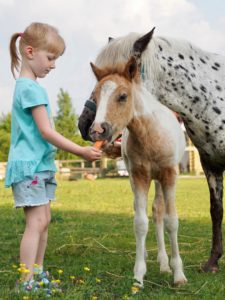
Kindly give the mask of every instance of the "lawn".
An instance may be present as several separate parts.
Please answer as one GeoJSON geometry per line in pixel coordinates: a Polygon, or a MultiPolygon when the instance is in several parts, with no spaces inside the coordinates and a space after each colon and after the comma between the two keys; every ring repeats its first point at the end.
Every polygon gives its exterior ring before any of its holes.
{"type": "MultiPolygon", "coordinates": [[[[120,179],[99,179],[95,181],[62,181],[58,182],[57,201],[52,206],[52,221],[49,232],[49,242],[46,255],[46,268],[50,271],[52,278],[61,280],[63,295],[54,295],[52,299],[90,300],[117,299],[210,299],[225,299],[225,265],[224,256],[220,261],[220,272],[216,274],[205,274],[200,271],[201,263],[207,259],[210,251],[211,241],[211,222],[209,214],[209,197],[206,181],[202,179],[179,179],[177,189],[177,207],[180,219],[179,236],[180,251],[183,261],[188,284],[178,288],[173,286],[171,275],[161,275],[156,261],[157,249],[154,225],[152,219],[151,207],[153,195],[153,184],[149,194],[149,232],[147,240],[148,260],[147,258],[148,270],[144,281],[145,287],[133,296],[131,292],[133,280],[133,269],[135,257],[135,241],[133,233],[133,199],[128,178],[120,179]],[[63,274],[59,274],[58,270],[63,270],[63,274]]],[[[0,187],[0,299],[24,299],[15,293],[15,283],[19,276],[16,267],[18,263],[19,244],[24,227],[23,212],[13,208],[11,191],[4,189],[2,181],[0,187]]],[[[34,295],[28,299],[45,299],[39,295],[34,295]]],[[[170,250],[167,238],[167,249],[170,250]]]]}

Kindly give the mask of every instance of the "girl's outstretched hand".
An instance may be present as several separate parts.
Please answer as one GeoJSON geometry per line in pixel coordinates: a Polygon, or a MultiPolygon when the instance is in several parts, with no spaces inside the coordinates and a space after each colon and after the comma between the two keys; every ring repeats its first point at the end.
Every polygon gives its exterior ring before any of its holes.
{"type": "Polygon", "coordinates": [[[101,159],[102,153],[103,152],[95,147],[87,146],[85,147],[83,147],[83,152],[82,150],[81,156],[86,160],[92,161],[101,159]]]}

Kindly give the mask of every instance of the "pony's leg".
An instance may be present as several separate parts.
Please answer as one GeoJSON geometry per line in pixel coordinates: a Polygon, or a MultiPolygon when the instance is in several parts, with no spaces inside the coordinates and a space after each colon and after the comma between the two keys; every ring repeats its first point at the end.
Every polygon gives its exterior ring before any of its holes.
{"type": "Polygon", "coordinates": [[[165,210],[163,194],[162,190],[161,185],[158,181],[155,180],[155,197],[153,203],[152,209],[153,213],[153,217],[156,227],[156,235],[158,247],[158,252],[157,261],[159,262],[160,266],[160,272],[171,273],[171,268],[170,270],[168,256],[166,252],[164,237],[164,218],[165,210]]]}
{"type": "Polygon", "coordinates": [[[165,211],[163,195],[161,184],[157,181],[155,179],[155,197],[153,203],[152,209],[153,215],[153,219],[155,223],[156,227],[156,235],[158,247],[158,252],[157,261],[159,262],[160,266],[160,272],[172,273],[168,263],[168,256],[166,252],[165,246],[164,235],[164,217],[165,211]]]}
{"type": "Polygon", "coordinates": [[[143,279],[146,272],[146,253],[145,242],[148,229],[147,203],[147,199],[150,183],[150,179],[146,171],[146,175],[145,172],[142,168],[139,170],[135,168],[135,170],[132,170],[130,178],[131,182],[132,189],[134,194],[134,208],[135,212],[134,219],[134,229],[136,240],[136,257],[134,269],[134,279],[139,283],[135,283],[136,285],[143,286],[143,279]]]}
{"type": "Polygon", "coordinates": [[[206,272],[216,272],[219,270],[218,261],[221,256],[223,251],[222,240],[222,231],[221,227],[223,216],[223,172],[220,170],[214,171],[210,169],[204,159],[201,159],[202,164],[207,180],[209,188],[210,194],[210,209],[212,224],[212,245],[211,254],[207,262],[204,264],[203,269],[206,272]]]}
{"type": "Polygon", "coordinates": [[[171,256],[170,265],[173,271],[174,277],[174,284],[178,285],[183,284],[187,282],[187,280],[183,272],[183,266],[179,251],[177,236],[178,228],[178,219],[176,211],[175,202],[176,175],[176,172],[174,168],[169,168],[164,170],[161,183],[164,196],[165,204],[165,209],[164,224],[167,231],[169,235],[171,247],[171,256]]]}

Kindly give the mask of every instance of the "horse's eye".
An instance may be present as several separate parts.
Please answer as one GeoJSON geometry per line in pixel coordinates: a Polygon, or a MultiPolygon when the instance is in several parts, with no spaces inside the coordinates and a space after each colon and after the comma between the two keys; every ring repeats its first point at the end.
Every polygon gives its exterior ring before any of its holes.
{"type": "Polygon", "coordinates": [[[123,93],[119,95],[118,100],[120,102],[125,102],[127,98],[127,94],[125,93],[123,93]]]}

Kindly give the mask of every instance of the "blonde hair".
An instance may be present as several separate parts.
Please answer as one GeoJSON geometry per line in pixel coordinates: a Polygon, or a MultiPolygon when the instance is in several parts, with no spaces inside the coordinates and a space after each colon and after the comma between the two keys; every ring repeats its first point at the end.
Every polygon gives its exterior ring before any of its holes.
{"type": "Polygon", "coordinates": [[[37,50],[45,50],[51,53],[54,53],[57,57],[63,54],[65,50],[65,43],[63,39],[59,34],[58,30],[54,27],[50,25],[42,23],[33,23],[27,27],[23,33],[16,33],[12,35],[10,42],[11,67],[11,71],[15,79],[15,70],[18,72],[21,60],[20,55],[23,57],[25,47],[29,45],[30,46],[37,50]],[[18,37],[20,37],[19,46],[19,52],[16,45],[18,37]]]}

